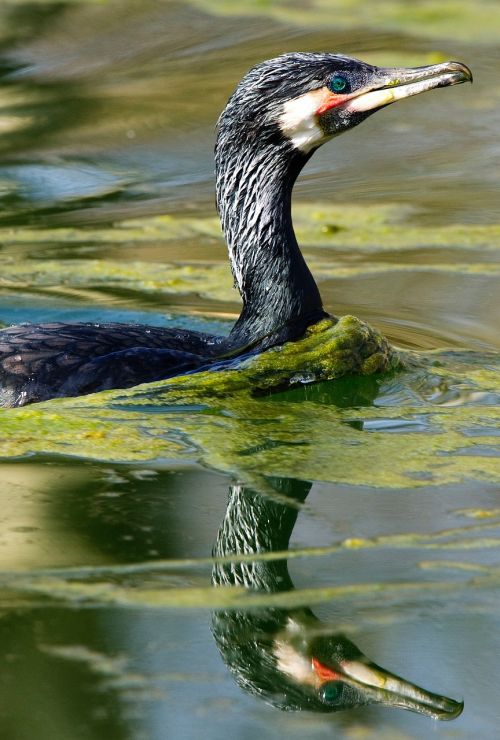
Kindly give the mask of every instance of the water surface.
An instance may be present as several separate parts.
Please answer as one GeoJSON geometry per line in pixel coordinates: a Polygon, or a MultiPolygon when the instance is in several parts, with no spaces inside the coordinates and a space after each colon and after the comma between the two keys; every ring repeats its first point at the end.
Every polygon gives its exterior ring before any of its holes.
{"type": "Polygon", "coordinates": [[[423,64],[454,57],[472,66],[476,83],[412,99],[382,112],[311,160],[296,189],[296,227],[329,311],[360,315],[401,347],[416,351],[411,371],[396,376],[318,384],[258,399],[227,388],[216,397],[202,388],[146,389],[0,412],[2,464],[0,733],[3,738],[146,740],[169,737],[358,738],[496,737],[498,725],[498,526],[498,368],[499,124],[498,45],[483,18],[491,4],[479,2],[474,26],[462,4],[440,4],[427,24],[402,3],[381,3],[380,19],[358,3],[342,3],[329,19],[323,3],[313,2],[305,20],[294,3],[245,5],[234,15],[226,3],[121,3],[4,3],[0,11],[0,39],[3,72],[0,153],[0,325],[29,321],[133,321],[227,331],[239,308],[213,209],[212,150],[216,118],[240,76],[256,61],[289,50],[334,50],[382,64],[423,64]],[[211,588],[211,552],[232,485],[241,484],[270,497],[275,479],[313,481],[291,537],[289,568],[294,587],[283,609],[309,605],[333,633],[343,632],[377,663],[432,691],[466,701],[463,715],[451,724],[377,706],[328,715],[282,712],[237,687],[210,634],[214,609],[241,609],[241,603],[211,588]]]}

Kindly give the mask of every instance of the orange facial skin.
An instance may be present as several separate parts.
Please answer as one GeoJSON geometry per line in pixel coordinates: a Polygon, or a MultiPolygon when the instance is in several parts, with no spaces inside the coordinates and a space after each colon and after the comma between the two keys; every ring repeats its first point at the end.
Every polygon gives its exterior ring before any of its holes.
{"type": "Polygon", "coordinates": [[[321,115],[330,110],[348,101],[352,96],[352,94],[337,94],[330,91],[327,87],[323,87],[320,91],[322,101],[320,107],[316,111],[316,115],[321,115]]]}
{"type": "Polygon", "coordinates": [[[312,664],[316,674],[322,683],[329,681],[333,681],[340,680],[341,678],[340,674],[336,673],[332,670],[318,661],[314,656],[312,659],[312,664]]]}

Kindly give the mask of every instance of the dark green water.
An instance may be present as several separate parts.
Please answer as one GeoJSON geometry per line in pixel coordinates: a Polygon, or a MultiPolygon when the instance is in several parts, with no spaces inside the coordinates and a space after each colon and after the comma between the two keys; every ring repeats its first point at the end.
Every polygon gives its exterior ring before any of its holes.
{"type": "Polygon", "coordinates": [[[500,54],[481,2],[471,20],[464,5],[433,4],[435,18],[426,24],[403,3],[380,3],[380,19],[360,3],[334,4],[328,23],[323,2],[312,3],[305,19],[293,3],[260,3],[258,12],[216,14],[225,3],[126,2],[111,3],[4,3],[0,9],[0,40],[3,69],[0,120],[0,326],[30,320],[118,320],[226,329],[238,311],[222,242],[213,221],[212,147],[215,119],[237,81],[251,64],[286,50],[336,50],[385,64],[423,64],[446,58],[460,59],[474,68],[475,85],[436,92],[387,109],[313,158],[296,189],[297,217],[306,251],[329,311],[362,316],[402,347],[418,350],[426,368],[389,379],[365,379],[323,384],[250,401],[235,394],[215,399],[181,390],[165,403],[157,390],[72,402],[51,402],[32,412],[0,411],[0,589],[0,737],[9,740],[235,738],[496,738],[498,731],[499,580],[498,421],[498,246],[500,54]],[[232,485],[239,483],[268,496],[270,478],[314,481],[291,536],[289,570],[295,587],[286,608],[309,605],[333,633],[343,632],[377,663],[432,691],[466,701],[463,714],[450,725],[394,709],[371,707],[332,714],[284,713],[238,687],[219,653],[211,632],[213,609],[233,603],[211,589],[211,552],[232,485]]]}

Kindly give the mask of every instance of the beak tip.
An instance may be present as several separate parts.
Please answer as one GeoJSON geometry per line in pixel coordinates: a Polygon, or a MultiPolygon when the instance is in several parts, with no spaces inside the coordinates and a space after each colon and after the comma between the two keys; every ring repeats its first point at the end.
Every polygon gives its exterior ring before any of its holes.
{"type": "Polygon", "coordinates": [[[464,701],[458,701],[450,700],[450,704],[455,706],[450,706],[450,710],[445,713],[440,719],[447,720],[453,720],[457,718],[462,714],[464,707],[464,701]]]}
{"type": "Polygon", "coordinates": [[[473,83],[473,75],[471,69],[466,65],[460,62],[452,62],[450,66],[454,66],[458,73],[462,75],[462,82],[468,82],[473,83]]]}
{"type": "MultiPolygon", "coordinates": [[[[433,716],[435,720],[446,721],[454,720],[460,716],[464,709],[464,701],[459,701],[443,696],[433,696],[434,700],[430,706],[432,707],[429,716],[433,716]]],[[[426,714],[425,705],[421,705],[422,713],[426,714]]]]}

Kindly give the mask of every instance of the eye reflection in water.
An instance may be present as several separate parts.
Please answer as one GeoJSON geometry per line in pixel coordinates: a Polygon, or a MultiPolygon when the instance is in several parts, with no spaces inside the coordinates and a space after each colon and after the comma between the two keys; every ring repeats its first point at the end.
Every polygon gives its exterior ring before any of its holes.
{"type": "MultiPolygon", "coordinates": [[[[213,618],[213,633],[223,659],[241,687],[283,710],[304,710],[328,712],[374,704],[403,708],[437,719],[454,719],[462,713],[463,703],[428,692],[372,663],[346,636],[329,632],[308,607],[289,609],[270,607],[257,610],[232,610],[216,612],[213,618]]],[[[305,501],[311,487],[311,483],[290,479],[274,478],[268,480],[277,495],[262,494],[242,485],[231,485],[228,506],[214,546],[214,556],[227,560],[214,566],[212,579],[215,586],[238,586],[270,593],[292,591],[293,587],[286,560],[227,562],[228,556],[286,550],[298,515],[297,503],[305,501]]]]}

